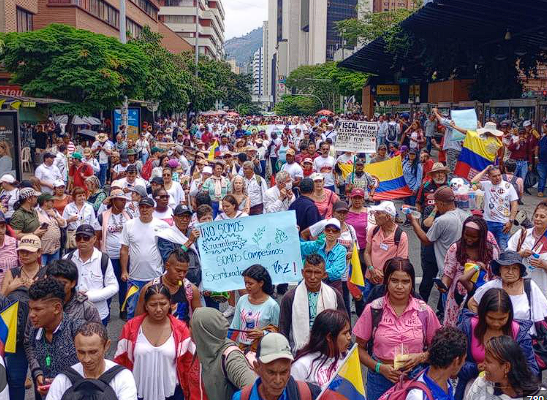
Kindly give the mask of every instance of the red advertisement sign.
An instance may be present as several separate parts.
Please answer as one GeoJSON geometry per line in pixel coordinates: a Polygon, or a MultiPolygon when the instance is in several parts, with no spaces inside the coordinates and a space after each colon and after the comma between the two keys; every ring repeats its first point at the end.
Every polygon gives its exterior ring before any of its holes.
{"type": "Polygon", "coordinates": [[[0,95],[11,96],[19,96],[19,97],[24,95],[22,88],[18,85],[0,85],[0,95]]]}

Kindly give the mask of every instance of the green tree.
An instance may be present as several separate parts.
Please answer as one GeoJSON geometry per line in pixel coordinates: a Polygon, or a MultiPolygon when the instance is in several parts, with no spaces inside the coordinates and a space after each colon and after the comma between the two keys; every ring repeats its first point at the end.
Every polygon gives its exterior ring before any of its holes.
{"type": "Polygon", "coordinates": [[[144,92],[144,99],[149,100],[158,101],[160,110],[169,112],[185,110],[190,99],[192,83],[194,79],[191,73],[181,60],[179,55],[172,54],[161,45],[162,35],[151,31],[149,27],[145,26],[137,38],[131,39],[129,43],[134,45],[141,49],[141,50],[148,60],[148,69],[145,77],[144,92]]]}
{"type": "Polygon", "coordinates": [[[123,101],[124,95],[133,98],[140,98],[143,94],[144,84],[143,77],[148,75],[148,64],[147,59],[140,48],[132,44],[123,44],[114,38],[58,24],[52,24],[43,29],[29,32],[3,34],[0,38],[1,49],[0,58],[8,72],[13,73],[12,82],[21,85],[27,95],[38,97],[49,97],[63,100],[69,103],[52,106],[53,111],[71,114],[88,115],[94,112],[115,108],[123,101]]]}
{"type": "Polygon", "coordinates": [[[311,97],[285,95],[281,97],[281,101],[276,104],[274,110],[277,115],[285,116],[294,115],[302,116],[307,115],[312,115],[316,113],[320,108],[320,103],[315,99],[311,97]]]}

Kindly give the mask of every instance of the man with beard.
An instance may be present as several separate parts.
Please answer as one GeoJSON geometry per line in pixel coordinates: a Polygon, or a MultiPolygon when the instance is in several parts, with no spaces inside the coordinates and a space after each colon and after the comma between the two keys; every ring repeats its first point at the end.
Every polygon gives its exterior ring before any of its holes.
{"type": "Polygon", "coordinates": [[[419,211],[421,211],[426,207],[432,205],[434,206],[434,201],[431,195],[436,191],[439,187],[447,185],[447,175],[450,171],[441,163],[435,163],[432,168],[427,175],[430,179],[423,183],[420,187],[417,195],[416,206],[419,211]]]}

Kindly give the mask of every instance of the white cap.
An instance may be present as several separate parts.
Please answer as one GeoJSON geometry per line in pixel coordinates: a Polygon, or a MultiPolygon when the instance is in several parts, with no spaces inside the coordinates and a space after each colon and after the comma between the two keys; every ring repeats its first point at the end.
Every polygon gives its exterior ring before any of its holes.
{"type": "Polygon", "coordinates": [[[213,172],[212,167],[210,166],[204,166],[203,171],[203,173],[207,173],[212,174],[213,172]]]}
{"type": "Polygon", "coordinates": [[[64,186],[66,186],[65,182],[61,179],[58,179],[53,182],[53,187],[56,188],[64,186]]]}
{"type": "Polygon", "coordinates": [[[524,121],[523,125],[524,127],[531,126],[532,124],[530,120],[525,120],[527,121],[524,121]]]}
{"type": "Polygon", "coordinates": [[[371,212],[372,211],[377,211],[384,212],[394,217],[396,216],[396,209],[394,203],[391,201],[383,201],[378,205],[370,207],[371,212]]]}
{"type": "Polygon", "coordinates": [[[15,182],[17,180],[10,174],[5,174],[0,178],[0,182],[4,183],[8,183],[10,184],[15,182]]]}
{"type": "Polygon", "coordinates": [[[325,228],[329,226],[335,226],[339,231],[341,228],[341,226],[339,220],[335,218],[332,218],[325,221],[325,228]]]}
{"type": "Polygon", "coordinates": [[[314,180],[312,181],[320,180],[324,180],[324,177],[322,173],[315,172],[310,175],[310,179],[314,180]]]}
{"type": "Polygon", "coordinates": [[[124,184],[123,186],[122,180],[115,180],[113,181],[112,181],[110,186],[112,187],[110,188],[114,187],[123,188],[124,184]]]}
{"type": "Polygon", "coordinates": [[[285,336],[279,333],[269,333],[262,338],[258,346],[257,352],[256,354],[257,358],[261,363],[266,364],[270,363],[279,359],[286,359],[292,361],[294,360],[288,341],[285,336]]]}

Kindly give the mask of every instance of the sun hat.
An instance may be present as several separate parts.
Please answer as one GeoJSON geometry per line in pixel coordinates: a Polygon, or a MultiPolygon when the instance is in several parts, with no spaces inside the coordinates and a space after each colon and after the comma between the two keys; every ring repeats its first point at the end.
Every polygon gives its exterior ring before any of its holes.
{"type": "Polygon", "coordinates": [[[499,254],[498,259],[490,261],[490,265],[493,275],[500,277],[500,267],[509,265],[518,264],[520,268],[520,274],[522,278],[526,273],[526,267],[523,263],[523,260],[519,253],[515,251],[508,250],[499,254]]]}
{"type": "Polygon", "coordinates": [[[96,140],[102,143],[102,142],[106,142],[108,139],[108,135],[105,133],[100,133],[96,135],[96,140]]]}
{"type": "Polygon", "coordinates": [[[11,184],[16,182],[15,176],[14,178],[13,175],[9,174],[5,174],[0,178],[0,182],[3,183],[7,183],[11,184]]]}
{"type": "Polygon", "coordinates": [[[441,172],[448,173],[451,171],[441,163],[439,162],[433,164],[432,169],[427,173],[430,174],[437,172],[441,172]]]}
{"type": "Polygon", "coordinates": [[[477,129],[477,133],[482,134],[489,133],[497,137],[501,137],[505,134],[501,131],[497,129],[497,126],[495,122],[487,122],[484,127],[485,128],[481,128],[477,129]]]}

